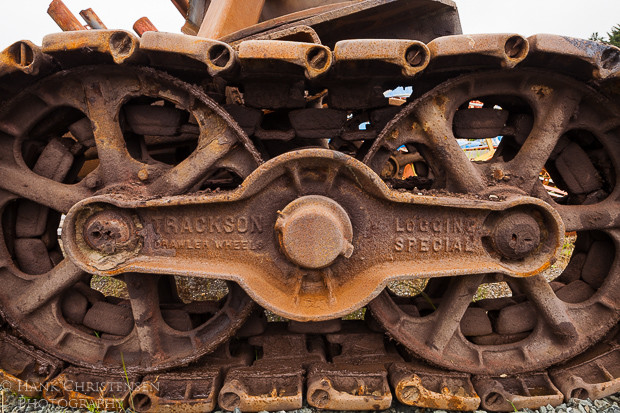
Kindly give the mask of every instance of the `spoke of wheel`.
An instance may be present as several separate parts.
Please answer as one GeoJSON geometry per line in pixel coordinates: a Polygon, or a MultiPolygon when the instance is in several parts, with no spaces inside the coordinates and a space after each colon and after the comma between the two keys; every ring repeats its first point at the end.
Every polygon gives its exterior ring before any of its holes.
{"type": "Polygon", "coordinates": [[[548,191],[545,187],[542,181],[541,182],[539,178],[532,187],[531,196],[538,198],[550,204],[555,204],[555,202],[554,198],[550,195],[548,191]]]}
{"type": "Polygon", "coordinates": [[[479,192],[486,188],[486,184],[475,164],[470,161],[465,153],[460,147],[453,134],[451,122],[448,121],[443,110],[438,106],[434,100],[428,100],[420,105],[414,112],[427,139],[429,148],[433,152],[436,162],[444,167],[449,179],[448,178],[449,185],[453,185],[461,191],[474,192],[479,192]]]}
{"type": "Polygon", "coordinates": [[[517,280],[520,290],[525,293],[536,308],[539,314],[556,336],[564,340],[575,340],[579,335],[567,310],[566,304],[558,298],[550,285],[541,274],[517,280]]]}
{"type": "Polygon", "coordinates": [[[160,195],[158,194],[174,195],[184,193],[205,177],[206,173],[212,168],[214,164],[229,152],[238,141],[232,136],[229,129],[224,131],[220,136],[216,136],[200,147],[186,159],[178,165],[165,173],[152,184],[149,189],[152,194],[160,195]]]}
{"type": "Polygon", "coordinates": [[[605,201],[597,204],[587,205],[557,205],[556,209],[562,218],[564,223],[566,232],[593,230],[600,230],[620,227],[620,204],[612,201],[605,201]]]}
{"type": "Polygon", "coordinates": [[[29,314],[39,308],[53,298],[57,296],[67,289],[75,284],[83,278],[85,272],[68,259],[66,258],[48,273],[37,278],[25,293],[15,299],[17,303],[17,309],[23,314],[29,314]]]}
{"type": "Polygon", "coordinates": [[[135,161],[128,154],[124,137],[119,121],[118,106],[123,98],[115,94],[114,88],[105,81],[101,81],[97,79],[91,79],[84,82],[83,88],[86,96],[88,116],[91,121],[101,170],[100,175],[106,184],[124,182],[135,177],[135,161]]]}
{"type": "Polygon", "coordinates": [[[10,192],[23,198],[31,200],[37,203],[51,208],[59,212],[67,213],[72,206],[78,202],[90,196],[91,192],[80,185],[68,185],[57,182],[38,175],[31,171],[23,168],[16,167],[11,167],[4,164],[0,164],[0,188],[10,192]]]}
{"type": "Polygon", "coordinates": [[[163,358],[161,342],[161,333],[160,328],[164,322],[160,311],[158,289],[158,277],[153,275],[145,274],[129,273],[125,275],[125,280],[130,299],[132,311],[140,345],[142,351],[156,358],[163,358]]]}
{"type": "Polygon", "coordinates": [[[460,323],[473,298],[484,278],[484,275],[477,275],[460,276],[452,280],[446,292],[442,298],[441,303],[434,318],[433,327],[431,333],[426,342],[430,347],[442,352],[448,344],[460,326],[460,323]]]}
{"type": "Polygon", "coordinates": [[[514,159],[507,164],[507,171],[511,176],[520,177],[524,183],[532,185],[537,180],[559,139],[566,130],[567,126],[579,107],[581,96],[575,89],[549,90],[550,95],[540,98],[535,110],[535,123],[529,136],[514,159]]]}

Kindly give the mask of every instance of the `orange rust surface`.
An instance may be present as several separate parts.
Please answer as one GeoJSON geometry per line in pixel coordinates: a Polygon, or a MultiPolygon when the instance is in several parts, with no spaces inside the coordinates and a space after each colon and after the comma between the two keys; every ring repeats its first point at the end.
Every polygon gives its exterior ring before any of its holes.
{"type": "Polygon", "coordinates": [[[48,13],[63,31],[67,31],[86,30],[85,28],[79,21],[71,12],[61,0],[53,0],[48,8],[48,13]]]}
{"type": "Polygon", "coordinates": [[[59,406],[91,410],[93,407],[99,410],[112,411],[121,411],[126,407],[125,403],[129,394],[129,390],[121,397],[106,397],[102,394],[93,395],[89,395],[70,389],[74,378],[64,374],[61,374],[49,382],[43,392],[43,397],[48,401],[59,406]]]}
{"type": "Polygon", "coordinates": [[[29,383],[7,372],[0,368],[0,382],[4,388],[11,391],[27,397],[40,397],[42,384],[40,383],[29,383]]]}
{"type": "Polygon", "coordinates": [[[309,43],[273,40],[250,40],[241,43],[238,51],[242,66],[247,70],[251,70],[254,62],[259,60],[266,61],[270,60],[276,63],[284,62],[296,65],[305,69],[305,74],[307,78],[312,79],[325,74],[330,68],[333,62],[332,54],[329,48],[325,46],[309,43]]]}
{"type": "Polygon", "coordinates": [[[133,30],[140,36],[141,36],[146,32],[152,31],[157,32],[158,30],[155,26],[148,18],[149,17],[142,17],[135,22],[133,26],[133,30]]]}
{"type": "Polygon", "coordinates": [[[424,388],[423,384],[418,376],[414,375],[408,380],[401,380],[398,384],[395,390],[397,398],[404,404],[427,408],[451,410],[456,411],[472,411],[477,409],[480,403],[479,397],[475,394],[469,395],[464,391],[460,394],[451,393],[448,388],[444,388],[441,393],[437,393],[424,388]],[[413,398],[410,396],[417,391],[417,397],[413,398]]]}
{"type": "Polygon", "coordinates": [[[132,58],[139,45],[138,38],[129,32],[120,30],[87,30],[62,33],[56,33],[45,36],[43,40],[42,51],[53,56],[62,56],[67,50],[83,50],[88,53],[108,55],[118,64],[122,63],[128,59],[132,58]]]}

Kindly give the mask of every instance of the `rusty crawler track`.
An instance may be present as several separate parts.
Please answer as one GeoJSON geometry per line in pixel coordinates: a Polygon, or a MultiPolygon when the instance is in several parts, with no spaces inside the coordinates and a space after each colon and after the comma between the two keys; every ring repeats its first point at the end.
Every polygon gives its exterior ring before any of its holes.
{"type": "Polygon", "coordinates": [[[620,391],[620,291],[618,198],[620,50],[592,42],[547,35],[524,38],[515,34],[441,37],[426,43],[412,40],[346,40],[330,46],[268,39],[224,42],[148,31],[139,39],[125,31],[83,30],[47,36],[41,48],[27,41],[15,43],[0,54],[0,232],[0,382],[16,392],[73,407],[162,412],[228,410],[254,411],[299,409],[304,401],[317,408],[359,410],[388,408],[394,401],[436,409],[505,411],[558,404],[571,397],[598,398],[620,391]],[[471,163],[452,138],[488,138],[505,136],[491,160],[471,163]],[[577,233],[575,248],[563,273],[549,283],[542,274],[558,256],[566,232],[577,233]],[[404,106],[392,106],[382,91],[400,85],[414,85],[414,93],[404,106]],[[502,283],[512,296],[471,301],[481,284],[502,283]],[[552,200],[538,179],[544,167],[567,196],[552,200]],[[385,285],[408,278],[420,279],[411,294],[398,294],[385,285]],[[105,277],[118,285],[104,294],[93,287],[105,277]],[[363,306],[362,320],[344,321],[341,317],[363,306]],[[402,167],[413,164],[417,176],[402,180],[402,167]],[[287,319],[268,323],[262,307],[287,319]],[[219,294],[203,295],[206,283],[219,286],[219,294]],[[469,100],[483,100],[485,108],[467,110],[469,100]],[[60,243],[57,236],[61,215],[65,215],[60,243]]]}

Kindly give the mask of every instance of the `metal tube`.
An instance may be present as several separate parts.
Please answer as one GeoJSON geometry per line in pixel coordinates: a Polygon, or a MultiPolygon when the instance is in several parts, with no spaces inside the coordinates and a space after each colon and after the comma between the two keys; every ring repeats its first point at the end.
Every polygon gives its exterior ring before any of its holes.
{"type": "Polygon", "coordinates": [[[218,39],[224,36],[258,23],[265,0],[247,0],[242,2],[233,0],[212,0],[207,11],[197,36],[213,39],[218,39]]]}
{"type": "Polygon", "coordinates": [[[142,17],[134,23],[133,28],[136,33],[140,36],[141,36],[146,32],[150,31],[154,31],[157,32],[158,30],[150,20],[146,17],[142,17]]]}
{"type": "Polygon", "coordinates": [[[93,10],[92,8],[88,8],[88,9],[80,11],[80,15],[90,27],[91,29],[100,30],[106,30],[107,28],[105,24],[101,20],[98,16],[93,10]]]}
{"type": "Polygon", "coordinates": [[[53,0],[48,8],[48,13],[57,24],[63,31],[69,31],[86,30],[85,28],[79,21],[71,12],[61,0],[53,0]]]}

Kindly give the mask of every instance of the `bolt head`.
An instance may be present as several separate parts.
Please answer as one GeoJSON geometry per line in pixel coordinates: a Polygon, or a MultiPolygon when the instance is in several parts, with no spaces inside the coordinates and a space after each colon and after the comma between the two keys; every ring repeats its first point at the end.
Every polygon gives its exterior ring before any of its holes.
{"type": "Polygon", "coordinates": [[[142,181],[146,181],[149,177],[149,173],[147,169],[145,168],[143,168],[138,171],[138,178],[142,181]]]}
{"type": "Polygon", "coordinates": [[[131,218],[122,213],[115,211],[102,211],[91,216],[86,222],[83,231],[83,237],[87,244],[93,249],[101,252],[105,254],[114,254],[120,246],[125,245],[134,238],[134,227],[131,218]]]}
{"type": "Polygon", "coordinates": [[[496,226],[493,233],[493,240],[496,250],[507,259],[516,260],[525,258],[538,247],[541,241],[541,237],[540,226],[534,217],[522,212],[515,212],[503,217],[496,226]]]}

